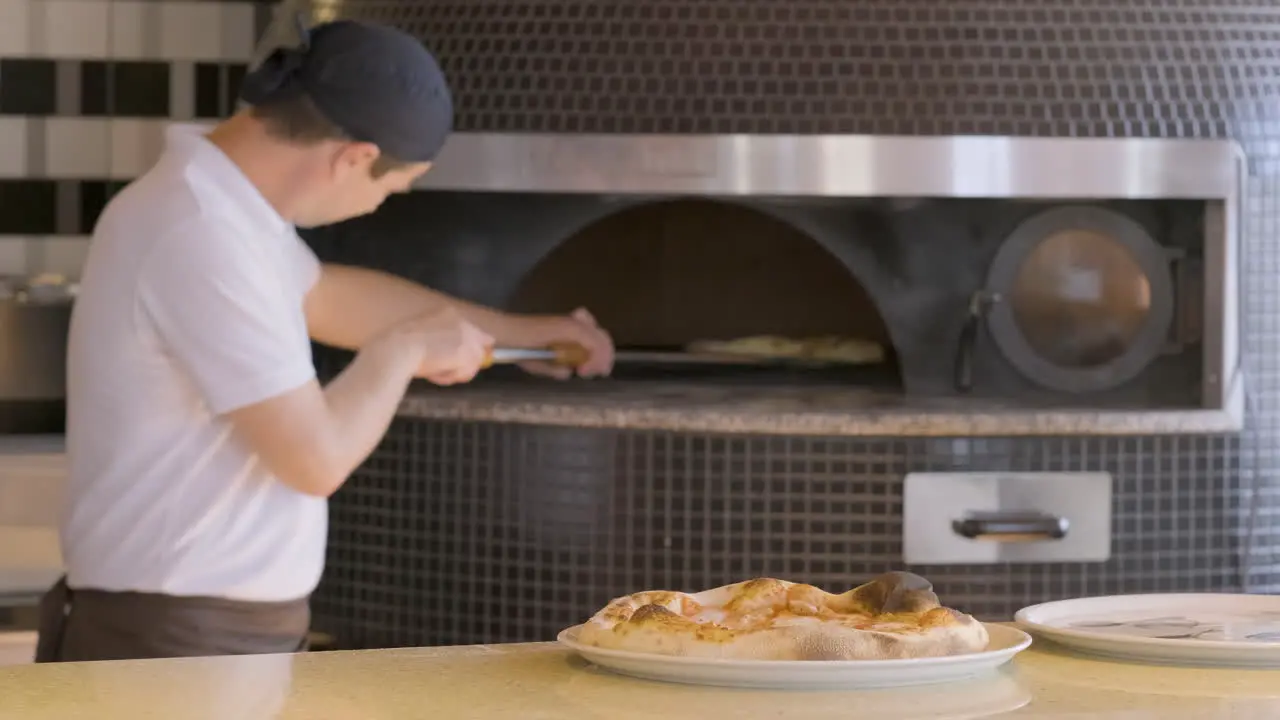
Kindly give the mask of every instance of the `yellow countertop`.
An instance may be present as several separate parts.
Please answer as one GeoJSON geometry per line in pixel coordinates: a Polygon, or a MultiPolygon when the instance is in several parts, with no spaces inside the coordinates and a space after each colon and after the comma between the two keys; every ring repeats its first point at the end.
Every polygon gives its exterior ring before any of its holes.
{"type": "Polygon", "coordinates": [[[555,644],[520,644],[262,656],[0,667],[0,720],[62,720],[91,719],[239,720],[280,719],[327,720],[517,718],[528,720],[581,719],[619,720],[841,718],[888,720],[916,718],[1063,718],[1192,720],[1274,720],[1280,717],[1280,671],[1207,669],[1149,666],[1076,657],[1039,640],[997,674],[966,683],[864,692],[758,691],[686,686],[629,679],[594,668],[555,644]]]}

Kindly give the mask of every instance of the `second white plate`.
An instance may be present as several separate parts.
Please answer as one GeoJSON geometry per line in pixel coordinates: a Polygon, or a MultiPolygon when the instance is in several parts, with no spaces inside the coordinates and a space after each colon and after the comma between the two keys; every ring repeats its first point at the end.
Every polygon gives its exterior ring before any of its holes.
{"type": "Polygon", "coordinates": [[[953,656],[915,659],[826,661],[728,660],[670,656],[596,648],[577,642],[578,625],[559,633],[557,640],[592,663],[621,674],[647,679],[688,684],[751,688],[820,689],[866,689],[910,686],[965,680],[994,671],[1031,644],[1031,637],[1016,628],[986,624],[990,637],[988,648],[983,652],[953,656]]]}
{"type": "Polygon", "coordinates": [[[1280,597],[1259,595],[1191,593],[1187,594],[1151,594],[1099,597],[1050,602],[1025,608],[1016,614],[1015,621],[1030,632],[1070,648],[1097,655],[1155,663],[1234,667],[1280,668],[1280,597]]]}

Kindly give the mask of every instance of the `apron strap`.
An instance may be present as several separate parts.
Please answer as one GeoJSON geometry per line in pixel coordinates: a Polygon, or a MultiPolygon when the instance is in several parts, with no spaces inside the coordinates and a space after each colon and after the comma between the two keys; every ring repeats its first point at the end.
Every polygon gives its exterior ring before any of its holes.
{"type": "Polygon", "coordinates": [[[67,621],[71,606],[72,594],[66,582],[66,576],[62,575],[42,597],[39,607],[39,624],[36,654],[34,659],[36,663],[60,662],[67,621]]]}

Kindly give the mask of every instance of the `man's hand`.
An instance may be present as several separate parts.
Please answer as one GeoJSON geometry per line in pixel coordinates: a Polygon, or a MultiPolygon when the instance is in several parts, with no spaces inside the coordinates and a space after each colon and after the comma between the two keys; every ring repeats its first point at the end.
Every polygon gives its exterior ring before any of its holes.
{"type": "MultiPolygon", "coordinates": [[[[555,343],[574,343],[580,345],[588,352],[589,360],[576,370],[580,377],[596,377],[611,374],[614,362],[615,350],[613,341],[609,334],[597,324],[593,316],[586,309],[580,308],[567,316],[530,318],[532,324],[529,335],[537,346],[548,346],[555,343]]],[[[574,373],[573,369],[542,362],[529,362],[520,366],[532,373],[566,380],[574,373]]]]}
{"type": "Polygon", "coordinates": [[[482,369],[487,353],[493,345],[494,339],[463,318],[454,308],[446,306],[416,316],[393,326],[370,342],[365,351],[376,353],[406,354],[416,369],[415,376],[424,378],[437,385],[450,385],[468,382],[482,369]]]}
{"type": "MultiPolygon", "coordinates": [[[[472,335],[477,327],[489,342],[517,348],[546,348],[554,343],[576,343],[588,351],[590,360],[577,371],[583,377],[607,375],[612,371],[615,351],[613,341],[584,308],[564,316],[511,314],[453,298],[410,281],[384,272],[325,263],[320,279],[307,296],[306,309],[308,327],[312,339],[324,344],[354,350],[364,349],[404,323],[418,320],[429,325],[428,316],[445,325],[459,321],[470,324],[472,335]],[[454,315],[436,317],[448,308],[454,315]]],[[[460,372],[424,364],[417,374],[439,384],[463,383],[474,375],[474,369],[460,372]]],[[[522,364],[527,371],[558,378],[568,378],[574,370],[543,363],[522,364]]],[[[454,336],[454,343],[468,342],[454,336]]]]}

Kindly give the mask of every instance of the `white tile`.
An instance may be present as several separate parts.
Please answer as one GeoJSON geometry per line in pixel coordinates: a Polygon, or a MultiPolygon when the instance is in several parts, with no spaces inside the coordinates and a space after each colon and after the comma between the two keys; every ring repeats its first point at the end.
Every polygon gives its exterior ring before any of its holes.
{"type": "Polygon", "coordinates": [[[0,117],[0,178],[17,178],[26,177],[30,172],[27,161],[27,150],[29,142],[29,122],[26,117],[0,117]]]}
{"type": "Polygon", "coordinates": [[[99,118],[50,117],[45,119],[45,176],[56,178],[106,178],[111,170],[111,120],[99,118]]]}
{"type": "Polygon", "coordinates": [[[0,467],[0,527],[29,527],[50,526],[57,527],[59,510],[66,478],[66,463],[64,458],[62,462],[16,463],[9,467],[0,467]]]}
{"type": "Polygon", "coordinates": [[[79,279],[87,255],[90,242],[88,237],[70,236],[50,236],[33,241],[41,244],[38,255],[42,257],[42,267],[29,269],[33,273],[49,273],[58,274],[71,279],[79,279]]]}
{"type": "MultiPolygon", "coordinates": [[[[8,576],[10,570],[35,569],[48,566],[57,569],[59,562],[58,528],[56,522],[38,527],[14,527],[0,526],[0,568],[5,569],[0,575],[8,576]]],[[[8,586],[8,577],[3,577],[3,583],[8,586]]]]}
{"type": "Polygon", "coordinates": [[[248,62],[253,58],[255,47],[255,3],[228,2],[222,4],[223,21],[222,32],[222,48],[225,61],[248,62]]]}
{"type": "Polygon", "coordinates": [[[111,0],[110,5],[110,36],[108,57],[123,59],[147,59],[146,26],[147,11],[156,12],[154,3],[137,0],[111,0]]]}
{"type": "Polygon", "coordinates": [[[110,143],[111,159],[109,172],[112,179],[131,180],[141,175],[153,165],[163,150],[163,136],[166,120],[138,119],[111,119],[110,143]]]}
{"type": "Polygon", "coordinates": [[[45,35],[43,48],[47,56],[65,58],[101,58],[107,56],[109,11],[110,3],[104,3],[99,0],[41,0],[35,7],[44,12],[43,27],[45,35]]]}
{"type": "Polygon", "coordinates": [[[170,101],[169,118],[176,120],[189,120],[195,117],[195,63],[190,61],[179,61],[170,62],[170,101]]]}
{"type": "Polygon", "coordinates": [[[25,275],[28,271],[28,238],[21,236],[0,235],[0,275],[25,275]]]}
{"type": "Polygon", "coordinates": [[[160,5],[160,56],[166,59],[223,60],[222,37],[223,3],[211,2],[165,2],[160,5]]]}
{"type": "Polygon", "coordinates": [[[31,52],[29,35],[30,23],[30,7],[33,0],[0,0],[0,55],[9,56],[20,56],[27,55],[31,52]]]}

